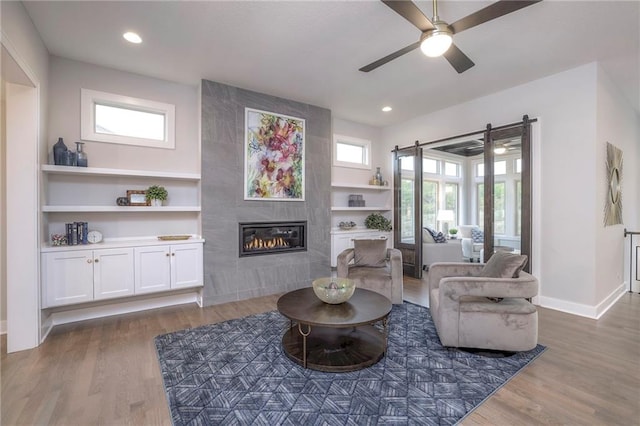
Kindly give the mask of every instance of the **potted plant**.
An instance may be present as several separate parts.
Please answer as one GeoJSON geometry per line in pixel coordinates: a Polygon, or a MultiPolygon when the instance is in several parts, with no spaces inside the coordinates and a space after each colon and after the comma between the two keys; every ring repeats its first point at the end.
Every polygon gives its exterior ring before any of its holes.
{"type": "Polygon", "coordinates": [[[151,206],[162,206],[163,201],[167,200],[168,194],[167,190],[163,186],[153,185],[146,190],[146,197],[147,201],[150,201],[151,206]]]}
{"type": "Polygon", "coordinates": [[[456,228],[452,228],[450,229],[449,230],[449,234],[451,235],[451,239],[456,239],[457,237],[458,230],[456,228]]]}
{"type": "Polygon", "coordinates": [[[382,231],[391,231],[392,229],[390,220],[386,218],[380,213],[371,213],[365,220],[365,226],[370,229],[374,229],[382,231]]]}

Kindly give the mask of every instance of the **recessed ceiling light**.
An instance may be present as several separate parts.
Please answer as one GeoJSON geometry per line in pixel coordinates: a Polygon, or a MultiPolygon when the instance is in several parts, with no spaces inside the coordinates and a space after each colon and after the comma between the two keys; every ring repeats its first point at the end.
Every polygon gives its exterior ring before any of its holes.
{"type": "Polygon", "coordinates": [[[388,106],[384,106],[382,109],[383,112],[388,112],[392,111],[392,107],[388,106]]]}
{"type": "Polygon", "coordinates": [[[123,37],[128,41],[132,43],[138,44],[142,42],[142,40],[140,36],[137,33],[133,32],[127,32],[123,34],[123,37]]]}

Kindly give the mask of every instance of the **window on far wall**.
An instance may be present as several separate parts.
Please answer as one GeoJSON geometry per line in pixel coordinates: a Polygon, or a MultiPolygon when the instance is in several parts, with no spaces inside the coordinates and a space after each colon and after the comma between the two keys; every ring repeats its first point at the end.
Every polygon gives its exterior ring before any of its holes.
{"type": "Polygon", "coordinates": [[[81,139],[92,141],[160,148],[175,149],[175,105],[86,89],[81,89],[81,139]]]}
{"type": "Polygon", "coordinates": [[[458,183],[445,183],[445,209],[450,210],[454,212],[454,222],[450,224],[451,228],[457,226],[458,214],[458,183]]]}
{"type": "Polygon", "coordinates": [[[439,186],[438,182],[430,180],[423,180],[423,195],[422,199],[423,205],[423,227],[428,227],[432,229],[437,229],[436,217],[437,211],[439,186]]]}
{"type": "Polygon", "coordinates": [[[423,158],[423,173],[430,173],[437,174],[438,172],[438,164],[439,164],[438,160],[437,160],[430,158],[423,158]]]}
{"type": "MultiPolygon", "coordinates": [[[[505,193],[505,182],[496,182],[494,185],[494,204],[493,227],[494,234],[505,234],[506,230],[506,216],[505,193]]],[[[478,223],[481,228],[484,224],[484,184],[480,182],[477,186],[477,204],[478,212],[477,210],[478,223]]]]}
{"type": "Polygon", "coordinates": [[[334,135],[334,147],[333,164],[334,166],[366,169],[371,169],[371,142],[368,140],[339,135],[334,135]]]}

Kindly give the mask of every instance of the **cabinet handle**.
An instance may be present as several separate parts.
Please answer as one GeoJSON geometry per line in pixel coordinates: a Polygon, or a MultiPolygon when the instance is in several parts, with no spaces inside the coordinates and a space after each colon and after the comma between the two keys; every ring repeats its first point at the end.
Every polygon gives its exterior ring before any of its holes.
{"type": "Polygon", "coordinates": [[[95,259],[94,261],[95,263],[99,263],[99,259],[95,259]]]}
{"type": "Polygon", "coordinates": [[[166,257],[169,257],[171,255],[168,253],[166,253],[166,257]]]}
{"type": "Polygon", "coordinates": [[[87,259],[87,263],[92,263],[92,259],[87,259]]]}
{"type": "Polygon", "coordinates": [[[175,253],[171,253],[171,256],[175,256],[175,253]]]}

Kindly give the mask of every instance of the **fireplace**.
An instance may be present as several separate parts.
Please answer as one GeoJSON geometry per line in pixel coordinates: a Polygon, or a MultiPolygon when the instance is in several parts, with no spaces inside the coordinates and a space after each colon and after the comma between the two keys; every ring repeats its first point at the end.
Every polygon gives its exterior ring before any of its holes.
{"type": "Polygon", "coordinates": [[[239,223],[239,257],[258,255],[275,254],[284,252],[301,251],[307,251],[307,241],[306,221],[295,221],[293,222],[251,222],[239,223]]]}

